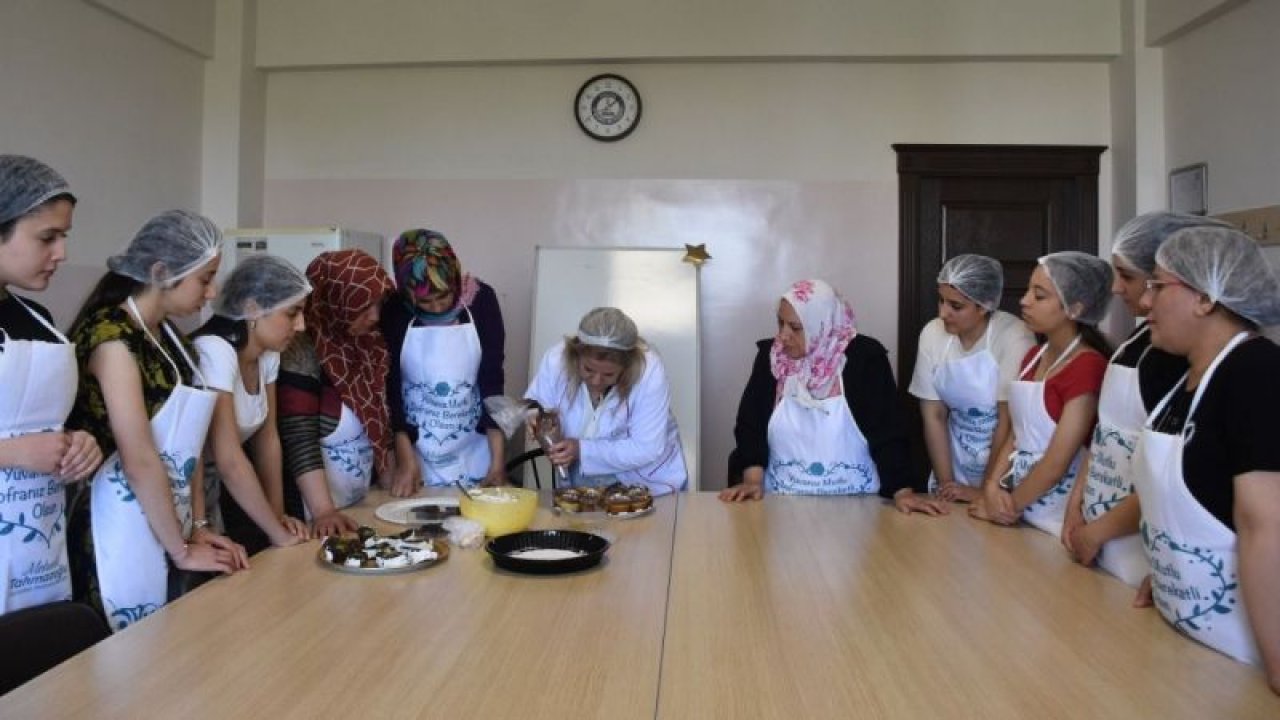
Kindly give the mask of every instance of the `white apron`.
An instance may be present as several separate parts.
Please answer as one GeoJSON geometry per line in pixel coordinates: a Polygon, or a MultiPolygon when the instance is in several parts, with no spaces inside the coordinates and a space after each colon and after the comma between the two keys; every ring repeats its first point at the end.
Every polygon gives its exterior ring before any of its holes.
{"type": "MultiPolygon", "coordinates": [[[[1132,368],[1116,364],[1116,360],[1130,343],[1150,331],[1145,327],[1120,346],[1113,355],[1106,371],[1100,393],[1097,414],[1097,422],[1090,447],[1091,459],[1083,493],[1083,515],[1086,522],[1094,522],[1132,493],[1132,457],[1146,417],[1139,381],[1139,368],[1146,351],[1132,368]]],[[[1139,535],[1135,534],[1113,539],[1103,545],[1097,560],[1100,567],[1129,585],[1137,587],[1150,571],[1139,535]]]]}
{"type": "MultiPolygon", "coordinates": [[[[1044,400],[1045,381],[1028,381],[1023,379],[1027,373],[1035,369],[1046,348],[1046,343],[1039,350],[1015,382],[1011,383],[1008,400],[1015,443],[1011,481],[1013,487],[1017,487],[1027,476],[1049,447],[1057,424],[1046,410],[1044,400]]],[[[1072,488],[1082,453],[1077,452],[1063,477],[1045,493],[1025,508],[1021,517],[1031,525],[1056,537],[1060,535],[1068,497],[1072,488]]],[[[1046,376],[1074,351],[1080,340],[1078,335],[1047,371],[1046,376]]]]}
{"type": "Polygon", "coordinates": [[[482,405],[477,379],[481,356],[481,347],[474,319],[467,310],[471,322],[446,326],[414,327],[412,319],[407,329],[400,359],[403,399],[407,421],[418,428],[417,450],[425,484],[429,486],[452,485],[456,480],[466,484],[475,484],[487,475],[491,460],[487,437],[475,431],[482,414],[482,405]]]}
{"type": "Polygon", "coordinates": [[[1183,381],[1176,385],[1148,417],[1134,460],[1134,485],[1141,499],[1142,511],[1141,537],[1150,559],[1153,601],[1163,617],[1180,632],[1244,663],[1259,664],[1260,657],[1248,619],[1244,596],[1239,591],[1237,535],[1203,507],[1188,490],[1183,473],[1183,450],[1189,436],[1194,432],[1194,413],[1219,363],[1249,335],[1241,332],[1224,347],[1207,370],[1193,397],[1184,429],[1180,434],[1159,433],[1151,427],[1171,398],[1183,389],[1183,381]]]}
{"type": "MultiPolygon", "coordinates": [[[[113,630],[118,631],[158,610],[167,600],[169,566],[164,549],[155,537],[125,474],[118,450],[104,462],[91,483],[91,523],[97,573],[104,611],[113,630]]],[[[190,483],[198,462],[216,402],[216,392],[183,385],[180,380],[150,423],[156,449],[168,472],[175,510],[185,538],[192,532],[190,483]]],[[[180,378],[178,367],[159,342],[147,330],[130,298],[129,307],[134,317],[180,378]]],[[[176,332],[165,322],[164,329],[198,377],[198,368],[182,347],[176,332]]]]}
{"type": "MultiPolygon", "coordinates": [[[[18,467],[0,467],[0,578],[3,582],[3,593],[0,597],[0,615],[36,605],[71,599],[71,587],[66,547],[65,522],[66,491],[63,482],[52,473],[38,473],[18,467]]],[[[6,336],[0,354],[0,438],[9,439],[42,432],[59,432],[74,403],[78,378],[74,348],[55,327],[15,296],[31,315],[52,332],[59,342],[16,340],[6,336]]]]}
{"type": "MultiPolygon", "coordinates": [[[[956,337],[950,336],[943,352],[943,362],[934,368],[933,379],[935,392],[948,409],[948,433],[953,475],[956,482],[971,487],[981,487],[998,419],[999,365],[990,350],[991,322],[984,333],[984,349],[948,362],[945,358],[956,337]]],[[[929,481],[930,493],[936,490],[936,478],[931,474],[929,481]]]]}
{"type": "Polygon", "coordinates": [[[831,495],[876,494],[879,489],[878,471],[870,454],[867,440],[856,424],[845,396],[842,378],[838,391],[829,398],[816,401],[817,408],[804,407],[795,397],[797,378],[792,376],[784,387],[782,399],[772,413],[768,425],[769,462],[765,472],[764,485],[767,493],[782,494],[831,495]]]}
{"type": "Polygon", "coordinates": [[[348,507],[360,501],[366,494],[370,485],[374,462],[374,448],[359,419],[344,402],[338,424],[334,431],[320,441],[328,487],[335,507],[339,509],[348,507]]]}

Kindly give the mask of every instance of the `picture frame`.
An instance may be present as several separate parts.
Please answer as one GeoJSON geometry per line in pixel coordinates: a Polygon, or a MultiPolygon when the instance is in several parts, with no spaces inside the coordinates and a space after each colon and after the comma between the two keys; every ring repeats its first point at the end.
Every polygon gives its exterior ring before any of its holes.
{"type": "Polygon", "coordinates": [[[1169,174],[1168,199],[1170,212],[1207,216],[1207,163],[1197,163],[1173,169],[1169,174]]]}

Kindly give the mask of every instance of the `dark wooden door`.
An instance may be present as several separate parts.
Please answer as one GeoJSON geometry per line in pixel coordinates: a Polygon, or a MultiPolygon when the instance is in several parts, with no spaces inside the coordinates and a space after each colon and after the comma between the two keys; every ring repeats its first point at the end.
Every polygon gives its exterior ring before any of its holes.
{"type": "Polygon", "coordinates": [[[1100,154],[1107,148],[1094,146],[900,145],[896,145],[900,192],[900,304],[898,343],[898,381],[913,427],[913,456],[922,463],[915,468],[927,472],[916,404],[905,394],[914,368],[919,331],[936,313],[936,275],[946,260],[963,253],[977,253],[1000,259],[1006,272],[1002,308],[1018,315],[1018,304],[1039,257],[1050,252],[1072,249],[1096,254],[1098,225],[1097,180],[1100,154]]]}

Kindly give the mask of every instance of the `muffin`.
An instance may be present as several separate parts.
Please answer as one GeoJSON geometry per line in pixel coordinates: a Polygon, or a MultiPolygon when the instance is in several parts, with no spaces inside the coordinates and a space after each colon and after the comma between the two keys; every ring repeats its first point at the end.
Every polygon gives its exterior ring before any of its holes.
{"type": "Polygon", "coordinates": [[[564,511],[571,512],[581,512],[581,500],[579,492],[572,488],[561,491],[557,491],[555,499],[555,504],[564,511]]]}

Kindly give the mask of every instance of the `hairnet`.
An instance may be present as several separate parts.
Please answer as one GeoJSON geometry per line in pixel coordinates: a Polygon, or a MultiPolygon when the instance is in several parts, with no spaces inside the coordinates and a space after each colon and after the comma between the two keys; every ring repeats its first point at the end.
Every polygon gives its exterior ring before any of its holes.
{"type": "Polygon", "coordinates": [[[1238,315],[1263,327],[1280,324],[1280,281],[1252,238],[1240,231],[1228,228],[1206,227],[1185,229],[1174,234],[1157,251],[1157,264],[1172,273],[1188,285],[1204,293],[1214,302],[1219,303],[1238,315]]]}
{"type": "Polygon", "coordinates": [[[1108,263],[1095,256],[1077,251],[1062,251],[1041,257],[1037,261],[1045,269],[1059,296],[1064,308],[1071,314],[1073,305],[1080,304],[1080,310],[1071,319],[1086,325],[1097,325],[1108,309],[1112,279],[1112,270],[1108,263]]]}
{"type": "Polygon", "coordinates": [[[21,217],[53,198],[62,195],[71,195],[68,184],[62,176],[48,166],[33,158],[19,155],[0,155],[0,225],[21,217]]]}
{"type": "Polygon", "coordinates": [[[987,310],[995,310],[999,305],[1003,288],[1003,270],[1000,262],[990,257],[974,254],[962,254],[953,258],[943,265],[937,277],[937,283],[950,285],[969,299],[987,310]]]}
{"type": "Polygon", "coordinates": [[[1153,272],[1156,262],[1156,252],[1164,240],[1179,230],[1191,227],[1232,227],[1225,222],[1201,216],[1160,211],[1143,214],[1128,221],[1117,231],[1110,252],[1120,258],[1133,269],[1149,275],[1153,272]]]}
{"type": "Polygon", "coordinates": [[[213,302],[213,311],[217,315],[234,320],[257,319],[293,302],[300,300],[308,295],[312,289],[304,273],[285,260],[276,256],[264,254],[255,254],[240,262],[223,283],[217,299],[213,302]]]}
{"type": "Polygon", "coordinates": [[[634,350],[641,343],[635,322],[619,309],[610,307],[599,307],[590,311],[581,319],[576,336],[579,341],[590,346],[626,351],[634,350]]]}
{"type": "Polygon", "coordinates": [[[220,252],[222,237],[221,232],[211,220],[193,212],[182,210],[171,210],[160,214],[147,221],[134,237],[124,251],[108,258],[107,266],[114,273],[125,276],[146,284],[172,285],[205,265],[220,252]]]}

